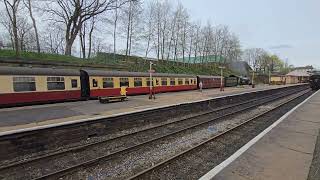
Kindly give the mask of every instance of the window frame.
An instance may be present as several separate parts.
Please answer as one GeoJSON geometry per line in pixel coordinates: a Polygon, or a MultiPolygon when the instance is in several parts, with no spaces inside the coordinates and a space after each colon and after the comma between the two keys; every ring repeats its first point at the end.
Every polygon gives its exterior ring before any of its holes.
{"type": "Polygon", "coordinates": [[[55,91],[64,90],[66,89],[65,78],[64,76],[47,76],[47,90],[50,91],[55,91]],[[57,85],[61,84],[63,83],[64,84],[60,87],[57,85]],[[55,84],[55,86],[51,86],[51,84],[55,84]]]}
{"type": "Polygon", "coordinates": [[[185,81],[185,85],[190,85],[190,78],[186,78],[185,81]]]}
{"type": "Polygon", "coordinates": [[[175,86],[176,85],[175,78],[170,78],[170,86],[175,86]],[[173,83],[172,84],[172,82],[173,82],[173,83]]]}
{"type": "Polygon", "coordinates": [[[76,89],[74,88],[78,88],[78,79],[71,79],[71,88],[76,89]],[[75,87],[73,82],[77,82],[76,83],[75,85],[76,85],[75,87]]]}
{"type": "Polygon", "coordinates": [[[102,79],[103,83],[103,88],[106,89],[110,88],[114,88],[114,78],[112,77],[105,77],[102,79]],[[108,84],[107,85],[107,86],[104,85],[108,84]],[[112,82],[112,87],[111,85],[112,82]],[[109,87],[108,85],[109,83],[109,87]]]}
{"type": "Polygon", "coordinates": [[[161,78],[161,85],[164,86],[168,86],[168,83],[167,78],[161,78]],[[163,83],[164,81],[165,83],[166,84],[163,83]]]}
{"type": "Polygon", "coordinates": [[[143,86],[142,83],[142,78],[138,77],[134,78],[134,87],[142,87],[143,86]],[[140,84],[137,84],[138,83],[140,84]]]}
{"type": "Polygon", "coordinates": [[[127,77],[122,77],[119,79],[120,85],[120,87],[129,87],[130,83],[129,82],[129,78],[127,77]],[[123,82],[126,82],[124,83],[128,85],[123,85],[122,86],[123,81],[121,80],[126,80],[123,82]]]}
{"type": "Polygon", "coordinates": [[[92,78],[92,86],[93,88],[97,88],[98,86],[98,80],[96,78],[92,78]]]}
{"type": "Polygon", "coordinates": [[[32,92],[37,91],[36,85],[36,81],[35,77],[31,76],[16,76],[12,78],[12,84],[14,93],[15,92],[32,92]],[[32,89],[24,90],[18,90],[18,87],[15,85],[20,84],[20,85],[22,84],[27,85],[25,84],[29,83],[29,88],[32,87],[30,88],[32,89]],[[30,86],[31,83],[33,85],[31,86],[30,86]]]}

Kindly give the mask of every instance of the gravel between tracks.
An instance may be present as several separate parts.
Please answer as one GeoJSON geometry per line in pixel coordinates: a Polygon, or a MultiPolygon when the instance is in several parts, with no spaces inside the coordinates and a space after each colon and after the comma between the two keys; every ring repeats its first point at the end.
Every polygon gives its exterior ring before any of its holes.
{"type": "MultiPolygon", "coordinates": [[[[206,116],[193,117],[195,116],[203,114],[207,112],[207,111],[196,114],[188,115],[181,117],[177,118],[173,118],[166,121],[152,124],[138,128],[134,128],[126,131],[122,131],[115,135],[115,134],[99,138],[99,141],[103,141],[111,138],[139,131],[159,125],[178,121],[185,118],[194,117],[186,122],[180,122],[162,127],[150,130],[130,136],[128,136],[114,140],[109,141],[104,143],[92,146],[89,148],[82,151],[74,151],[44,159],[32,162],[23,166],[19,166],[15,168],[12,168],[6,171],[2,171],[0,177],[14,177],[14,179],[33,178],[61,169],[66,168],[75,164],[104,155],[108,155],[117,151],[122,150],[128,147],[136,145],[143,142],[147,141],[151,138],[160,137],[167,134],[201,122],[207,121],[207,118],[211,116],[220,116],[226,113],[231,113],[229,112],[242,109],[247,106],[236,107],[230,109],[217,112],[211,113],[206,116]],[[18,174],[14,172],[22,172],[18,174]]],[[[202,134],[206,134],[206,132],[209,132],[209,135],[221,131],[228,127],[226,125],[217,123],[215,126],[208,126],[208,130],[203,130],[202,134]]],[[[248,105],[252,105],[255,103],[259,103],[259,101],[246,104],[248,105]]],[[[98,141],[98,139],[96,138],[93,140],[98,141]]],[[[200,139],[195,139],[196,141],[200,139]]],[[[205,138],[208,136],[204,136],[205,138]]]]}
{"type": "MultiPolygon", "coordinates": [[[[88,168],[78,173],[74,174],[66,179],[80,179],[84,177],[95,177],[113,179],[128,177],[134,173],[146,168],[175,154],[193,146],[202,141],[217,134],[219,132],[229,128],[238,123],[240,123],[247,118],[255,115],[263,110],[268,110],[272,104],[267,105],[269,106],[263,106],[240,115],[234,117],[232,116],[228,119],[208,124],[186,132],[182,134],[168,138],[159,142],[150,144],[149,147],[139,149],[134,152],[130,152],[129,156],[126,154],[121,154],[112,158],[112,160],[102,161],[94,168],[88,168]]],[[[40,163],[29,164],[10,171],[6,173],[1,172],[0,179],[3,177],[14,179],[21,179],[37,177],[53,171],[53,169],[59,169],[70,166],[89,159],[93,159],[98,156],[109,154],[117,150],[121,150],[129,145],[131,146],[147,140],[148,138],[162,135],[176,129],[183,127],[181,122],[181,127],[177,128],[178,124],[174,125],[170,125],[163,129],[156,132],[150,131],[149,133],[138,135],[134,137],[130,136],[119,141],[112,141],[105,144],[90,148],[90,153],[80,152],[80,153],[76,151],[71,153],[65,159],[65,153],[62,157],[57,156],[52,159],[46,159],[47,165],[40,163]],[[19,177],[16,172],[20,172],[21,176],[19,177]]],[[[196,114],[191,114],[176,118],[172,118],[165,121],[148,124],[114,133],[110,135],[97,138],[94,138],[83,141],[78,144],[84,144],[102,141],[116,137],[121,136],[163,124],[177,121],[182,119],[209,112],[207,111],[196,114]]],[[[203,117],[199,118],[195,118],[188,123],[190,124],[207,119],[203,117]]],[[[222,111],[211,115],[218,116],[231,111],[222,111]]],[[[234,111],[240,108],[238,107],[231,109],[234,111]]]]}
{"type": "Polygon", "coordinates": [[[245,144],[257,135],[283,115],[291,109],[310,95],[310,93],[293,101],[284,106],[264,115],[256,120],[250,122],[244,126],[240,127],[237,131],[233,131],[224,135],[209,143],[189,153],[185,154],[169,164],[162,165],[160,168],[139,178],[140,179],[159,179],[161,176],[161,179],[197,179],[213,168],[219,164],[235,152],[245,144]]]}
{"type": "MultiPolygon", "coordinates": [[[[266,106],[260,106],[259,108],[251,110],[245,113],[239,114],[235,116],[219,121],[214,122],[185,132],[174,136],[169,137],[163,140],[151,143],[149,146],[137,149],[133,152],[122,154],[116,157],[112,160],[106,161],[101,161],[98,165],[93,168],[87,168],[63,179],[74,179],[84,177],[98,177],[104,179],[121,179],[126,178],[131,176],[135,173],[147,168],[174,155],[195,145],[202,141],[211,137],[217,134],[218,132],[223,131],[236,125],[246,120],[250,117],[254,116],[273,107],[291,97],[291,96],[280,100],[276,102],[270,103],[266,106]]],[[[232,148],[227,150],[223,150],[224,153],[229,152],[232,148]]],[[[219,146],[219,142],[217,145],[219,146]]]]}

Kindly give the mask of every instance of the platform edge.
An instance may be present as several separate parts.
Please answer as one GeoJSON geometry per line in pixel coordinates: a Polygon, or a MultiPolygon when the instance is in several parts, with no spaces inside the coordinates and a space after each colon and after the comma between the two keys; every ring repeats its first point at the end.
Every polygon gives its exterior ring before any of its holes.
{"type": "Polygon", "coordinates": [[[202,176],[199,180],[210,180],[213,178],[225,168],[229,165],[239,157],[245,152],[252,146],[268,133],[275,127],[279,124],[297,109],[303,105],[308,101],[314,96],[320,92],[320,90],[319,90],[313,94],[302,102],[285,114],[275,122],[262,132],[242,147],[232,155],[224,161],[211,170],[206,174],[202,176]]]}

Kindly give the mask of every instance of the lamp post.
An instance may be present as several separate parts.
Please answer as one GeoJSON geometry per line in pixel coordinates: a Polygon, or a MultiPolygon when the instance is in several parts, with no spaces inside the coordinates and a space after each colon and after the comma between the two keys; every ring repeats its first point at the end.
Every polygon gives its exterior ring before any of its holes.
{"type": "Polygon", "coordinates": [[[271,65],[269,63],[269,69],[268,67],[269,71],[269,85],[271,85],[271,69],[270,71],[271,65]]]}
{"type": "Polygon", "coordinates": [[[220,91],[224,91],[223,77],[223,69],[225,69],[225,67],[221,66],[219,66],[220,72],[221,72],[220,83],[220,91]]]}
{"type": "Polygon", "coordinates": [[[154,65],[152,61],[150,61],[149,72],[149,79],[150,77],[149,81],[150,79],[149,83],[150,81],[149,88],[150,88],[149,91],[150,91],[149,95],[149,99],[150,99],[154,98],[155,100],[155,95],[153,93],[153,83],[152,74],[154,71],[152,68],[153,64],[154,65]]]}
{"type": "Polygon", "coordinates": [[[253,68],[252,75],[252,88],[255,88],[254,80],[255,76],[255,68],[253,68]]]}

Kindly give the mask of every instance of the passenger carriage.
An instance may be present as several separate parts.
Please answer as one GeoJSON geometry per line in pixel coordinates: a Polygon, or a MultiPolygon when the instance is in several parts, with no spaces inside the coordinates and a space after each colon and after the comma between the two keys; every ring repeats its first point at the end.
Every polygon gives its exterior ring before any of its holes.
{"type": "MultiPolygon", "coordinates": [[[[15,106],[30,104],[37,104],[41,103],[65,101],[86,99],[95,98],[102,96],[120,96],[121,87],[127,87],[127,95],[149,94],[150,88],[150,82],[149,73],[111,71],[93,70],[80,70],[64,69],[42,68],[18,67],[0,67],[0,107],[15,106]]],[[[197,77],[190,75],[171,74],[153,73],[153,84],[155,93],[189,90],[197,89],[197,77]]]]}
{"type": "Polygon", "coordinates": [[[81,100],[80,72],[77,70],[73,70],[41,68],[17,67],[0,67],[0,106],[6,106],[38,103],[47,102],[51,102],[71,100],[81,100]]]}
{"type": "MultiPolygon", "coordinates": [[[[87,73],[89,78],[89,82],[85,83],[90,87],[90,97],[111,96],[120,96],[121,87],[127,87],[127,95],[131,95],[148,94],[150,91],[150,80],[149,73],[131,72],[112,71],[90,70],[85,70],[87,73]]],[[[187,75],[171,74],[157,73],[153,73],[153,88],[156,93],[165,92],[179,91],[188,90],[192,90],[197,89],[197,80],[195,76],[187,75]]]]}

